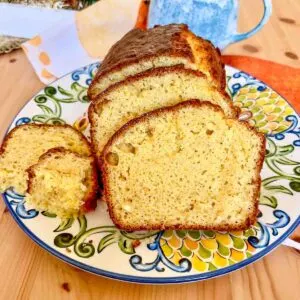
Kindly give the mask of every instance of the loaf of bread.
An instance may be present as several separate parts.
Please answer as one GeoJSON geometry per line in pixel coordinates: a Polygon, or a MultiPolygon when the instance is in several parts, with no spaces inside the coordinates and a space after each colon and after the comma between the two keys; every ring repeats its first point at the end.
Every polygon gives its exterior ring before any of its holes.
{"type": "Polygon", "coordinates": [[[101,65],[88,91],[88,95],[91,100],[95,100],[100,93],[113,84],[121,81],[129,77],[153,68],[178,65],[182,65],[189,69],[198,70],[206,75],[211,84],[223,90],[225,86],[225,75],[224,66],[221,61],[220,52],[208,41],[196,36],[183,24],[173,24],[164,26],[157,26],[149,30],[133,29],[128,33],[111,48],[101,65]]]}
{"type": "Polygon", "coordinates": [[[96,167],[93,157],[89,156],[83,156],[63,148],[54,148],[49,150],[39,158],[38,162],[27,170],[28,176],[28,188],[26,196],[26,202],[30,204],[38,210],[50,212],[55,214],[62,219],[66,218],[75,217],[88,211],[95,209],[96,205],[98,183],[96,167]]]}
{"type": "Polygon", "coordinates": [[[57,147],[63,147],[81,155],[89,156],[92,154],[89,143],[82,134],[71,126],[67,125],[55,125],[33,124],[27,124],[25,125],[17,126],[7,135],[0,150],[0,191],[3,192],[8,188],[13,187],[15,191],[21,194],[25,193],[27,189],[27,181],[28,179],[26,169],[32,165],[37,163],[40,156],[50,149],[57,147]]]}
{"type": "Polygon", "coordinates": [[[108,205],[111,218],[118,227],[124,230],[201,229],[218,230],[241,230],[249,227],[256,219],[261,180],[260,176],[265,150],[265,137],[247,124],[236,119],[228,119],[219,107],[207,102],[187,101],[174,106],[161,109],[151,112],[131,121],[114,134],[105,147],[100,160],[100,164],[103,175],[105,197],[108,205]]]}
{"type": "Polygon", "coordinates": [[[175,66],[152,69],[143,73],[130,77],[123,81],[110,87],[98,97],[98,99],[91,104],[89,110],[89,117],[91,124],[91,133],[92,143],[95,153],[100,154],[103,148],[111,136],[128,121],[150,111],[167,106],[174,105],[180,102],[190,99],[199,99],[219,105],[228,117],[236,118],[237,112],[231,100],[226,93],[219,90],[208,82],[205,75],[197,71],[186,69],[181,66],[175,66]]]}

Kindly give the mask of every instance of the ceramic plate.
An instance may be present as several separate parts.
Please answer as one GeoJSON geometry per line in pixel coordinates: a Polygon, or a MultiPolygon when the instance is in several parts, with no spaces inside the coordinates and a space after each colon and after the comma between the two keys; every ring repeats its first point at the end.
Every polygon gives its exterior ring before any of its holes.
{"type": "MultiPolygon", "coordinates": [[[[11,190],[2,195],[12,215],[21,228],[39,245],[57,257],[81,269],[103,276],[127,281],[145,283],[174,283],[196,281],[222,275],[247,265],[267,254],[284,240],[298,226],[300,219],[300,137],[299,118],[291,106],[279,95],[263,83],[245,73],[226,66],[227,80],[227,88],[235,103],[244,111],[251,111],[249,122],[267,135],[267,151],[262,172],[262,182],[258,221],[255,225],[245,231],[224,232],[183,230],[179,231],[127,232],[118,230],[110,220],[105,203],[100,201],[96,211],[81,217],[62,222],[53,215],[37,211],[27,206],[22,196],[11,190]]],[[[88,122],[86,114],[89,103],[86,95],[87,89],[97,69],[97,64],[92,64],[65,76],[44,89],[26,104],[13,121],[9,130],[18,125],[31,122],[52,124],[69,123],[79,130],[88,134],[88,122]]]]}

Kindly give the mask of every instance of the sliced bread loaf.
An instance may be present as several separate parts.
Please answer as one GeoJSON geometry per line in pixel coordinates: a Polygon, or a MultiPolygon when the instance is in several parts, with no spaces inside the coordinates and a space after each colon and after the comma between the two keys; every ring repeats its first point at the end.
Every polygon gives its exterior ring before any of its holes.
{"type": "Polygon", "coordinates": [[[67,125],[55,125],[33,124],[27,124],[25,125],[17,126],[6,136],[0,150],[0,192],[4,192],[7,188],[12,187],[20,194],[24,194],[27,189],[27,176],[26,169],[38,162],[39,157],[49,149],[57,147],[63,147],[81,155],[89,156],[92,154],[89,143],[82,134],[71,126],[67,125]]]}
{"type": "Polygon", "coordinates": [[[143,72],[152,68],[179,65],[183,65],[187,68],[201,71],[206,75],[211,84],[223,90],[225,86],[225,75],[224,66],[221,61],[220,52],[208,41],[196,36],[183,24],[172,24],[164,26],[157,26],[149,30],[133,29],[128,33],[111,48],[101,65],[88,91],[89,98],[94,101],[99,94],[111,85],[125,79],[130,76],[143,72]]]}
{"type": "Polygon", "coordinates": [[[265,150],[265,137],[247,124],[236,119],[228,119],[219,107],[207,102],[187,101],[171,107],[157,110],[146,114],[141,117],[131,121],[123,127],[113,136],[105,147],[100,160],[103,176],[105,197],[108,204],[111,218],[118,227],[124,230],[185,229],[231,230],[245,229],[254,223],[256,219],[261,180],[260,176],[265,150]]]}
{"type": "Polygon", "coordinates": [[[156,68],[128,78],[122,82],[110,87],[98,97],[98,99],[91,104],[89,110],[89,117],[91,124],[91,135],[95,153],[100,154],[103,148],[111,136],[128,121],[150,111],[163,107],[173,105],[191,99],[199,99],[219,105],[228,117],[236,118],[237,112],[231,100],[228,95],[214,87],[209,83],[204,75],[197,71],[189,70],[179,66],[173,67],[156,68]]]}
{"type": "Polygon", "coordinates": [[[38,162],[27,170],[28,176],[28,188],[26,198],[26,202],[30,204],[39,210],[56,214],[60,218],[66,218],[75,217],[82,213],[95,209],[96,205],[97,187],[98,187],[96,167],[93,157],[83,156],[63,148],[54,148],[49,150],[39,158],[38,162]]]}

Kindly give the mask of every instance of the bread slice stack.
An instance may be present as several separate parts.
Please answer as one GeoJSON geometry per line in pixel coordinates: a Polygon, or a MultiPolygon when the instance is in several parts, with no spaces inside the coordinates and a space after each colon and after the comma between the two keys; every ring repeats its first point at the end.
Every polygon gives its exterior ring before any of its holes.
{"type": "Polygon", "coordinates": [[[112,47],[106,56],[99,69],[88,91],[88,95],[91,100],[96,100],[100,93],[110,86],[127,78],[154,68],[165,67],[180,65],[188,69],[197,70],[205,74],[212,85],[220,89],[224,89],[226,83],[224,66],[221,61],[220,52],[208,41],[196,36],[183,24],[173,24],[165,26],[157,26],[149,30],[133,29],[112,47]]]}
{"type": "Polygon", "coordinates": [[[158,26],[149,30],[133,30],[112,47],[91,84],[88,94],[92,101],[89,110],[92,144],[103,176],[104,196],[108,204],[110,214],[115,224],[123,230],[183,229],[203,229],[226,230],[245,229],[255,222],[256,218],[260,186],[260,176],[265,148],[265,137],[248,125],[238,120],[238,111],[225,91],[225,74],[219,51],[208,42],[192,34],[185,25],[158,26]]]}
{"type": "Polygon", "coordinates": [[[26,124],[15,127],[6,137],[0,150],[0,191],[3,192],[12,186],[16,192],[24,196],[27,192],[26,198],[30,199],[35,208],[45,210],[49,212],[54,213],[63,218],[72,216],[96,208],[96,201],[98,186],[95,160],[88,141],[81,133],[69,125],[26,124]]]}
{"type": "Polygon", "coordinates": [[[164,108],[151,112],[129,122],[113,136],[105,147],[100,160],[105,190],[105,195],[111,217],[117,226],[125,230],[182,229],[198,229],[237,230],[249,227],[256,219],[260,181],[260,171],[264,156],[264,136],[245,123],[234,119],[229,119],[219,107],[208,102],[188,101],[170,107],[164,108]]]}
{"type": "Polygon", "coordinates": [[[119,129],[129,121],[146,113],[166,106],[171,106],[190,99],[200,99],[220,106],[228,117],[236,118],[237,111],[228,95],[211,85],[204,74],[194,70],[186,69],[181,66],[175,66],[173,67],[167,67],[157,68],[128,78],[122,82],[116,84],[107,89],[90,105],[89,112],[89,117],[91,124],[91,136],[95,149],[95,153],[99,155],[111,136],[119,129]]]}

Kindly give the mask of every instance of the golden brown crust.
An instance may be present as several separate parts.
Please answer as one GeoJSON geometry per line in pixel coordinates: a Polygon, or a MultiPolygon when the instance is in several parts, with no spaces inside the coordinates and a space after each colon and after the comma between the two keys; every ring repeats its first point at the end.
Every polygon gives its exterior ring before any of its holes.
{"type": "Polygon", "coordinates": [[[86,144],[88,149],[90,149],[90,144],[86,137],[79,131],[75,129],[75,128],[68,124],[57,125],[43,124],[29,123],[27,124],[19,125],[13,128],[5,137],[0,148],[0,156],[4,153],[8,142],[13,136],[14,133],[21,128],[28,127],[43,128],[56,127],[60,127],[69,128],[73,130],[80,138],[82,142],[86,144]]]}
{"type": "Polygon", "coordinates": [[[225,66],[222,61],[221,54],[219,48],[215,48],[213,44],[209,41],[197,36],[189,30],[187,30],[181,35],[187,39],[192,47],[193,54],[196,59],[196,65],[197,69],[201,70],[206,69],[212,78],[212,82],[215,86],[221,90],[225,90],[226,84],[226,79],[225,66]]]}
{"type": "Polygon", "coordinates": [[[180,56],[187,56],[193,62],[193,57],[191,49],[186,40],[181,37],[181,33],[188,30],[187,26],[183,24],[175,25],[174,23],[166,26],[158,26],[152,29],[147,30],[137,29],[133,29],[126,34],[123,38],[113,45],[103,61],[96,76],[97,77],[115,68],[125,64],[126,65],[133,63],[138,63],[141,58],[147,57],[158,56],[158,55],[168,53],[180,56]]]}
{"type": "Polygon", "coordinates": [[[91,174],[90,183],[88,187],[88,190],[83,201],[84,202],[80,210],[80,213],[83,214],[88,211],[95,210],[97,206],[98,190],[98,179],[96,163],[94,156],[82,156],[70,150],[66,149],[62,147],[56,147],[49,150],[39,157],[39,161],[34,165],[30,167],[26,170],[28,174],[28,181],[27,179],[28,184],[27,193],[31,195],[32,189],[32,182],[35,176],[34,168],[38,165],[44,160],[51,156],[51,155],[56,153],[59,154],[73,154],[74,156],[82,158],[82,157],[90,159],[91,163],[91,174]]]}
{"type": "Polygon", "coordinates": [[[154,28],[146,30],[138,29],[134,29],[129,32],[110,49],[99,69],[88,90],[88,96],[93,102],[98,96],[96,85],[100,79],[110,73],[119,71],[125,67],[138,63],[156,58],[162,55],[172,57],[180,57],[184,58],[191,63],[195,63],[195,58],[200,52],[204,59],[202,60],[211,76],[214,79],[213,82],[218,88],[225,89],[225,74],[224,65],[221,60],[220,52],[208,41],[196,36],[190,32],[187,25],[183,24],[172,24],[164,26],[155,26],[154,28]],[[189,37],[197,43],[194,53],[187,39],[189,37]]]}
{"type": "MultiPolygon", "coordinates": [[[[177,73],[192,74],[200,78],[205,78],[205,76],[202,72],[190,69],[186,69],[182,66],[172,66],[168,67],[163,67],[152,69],[136,75],[129,77],[125,80],[112,85],[98,96],[96,100],[90,104],[88,111],[88,116],[90,124],[91,124],[90,131],[92,148],[95,154],[97,153],[96,149],[97,149],[95,137],[96,133],[95,128],[95,124],[94,113],[97,113],[101,106],[107,104],[105,103],[109,101],[105,97],[113,91],[125,85],[130,85],[135,82],[139,80],[147,78],[147,77],[162,76],[169,73],[177,73]]],[[[227,99],[228,104],[231,108],[233,112],[233,117],[237,117],[239,113],[239,109],[234,106],[233,102],[227,93],[214,87],[210,87],[216,91],[217,91],[227,99]]]]}
{"type": "Polygon", "coordinates": [[[257,164],[256,173],[253,179],[256,187],[253,199],[254,206],[253,210],[243,224],[238,225],[224,224],[221,226],[191,226],[187,229],[183,224],[178,224],[169,226],[159,225],[145,225],[137,227],[124,224],[118,220],[114,214],[113,206],[111,198],[111,194],[109,188],[110,184],[109,183],[108,168],[104,158],[106,154],[110,151],[112,144],[128,130],[136,124],[165,113],[166,112],[175,111],[180,108],[189,106],[196,107],[207,106],[217,111],[222,111],[220,107],[209,102],[196,100],[192,99],[193,100],[186,101],[173,106],[158,109],[154,111],[150,112],[130,121],[118,130],[110,139],[106,145],[98,161],[99,167],[102,173],[102,177],[104,185],[104,196],[108,205],[110,216],[116,226],[121,229],[130,231],[139,230],[164,230],[168,229],[173,230],[183,229],[204,230],[218,230],[222,231],[237,230],[243,230],[248,228],[256,222],[258,211],[260,188],[261,181],[260,174],[264,160],[266,143],[264,134],[259,132],[247,122],[241,121],[237,121],[241,124],[246,127],[261,139],[261,150],[259,156],[260,158],[257,164]]]}

